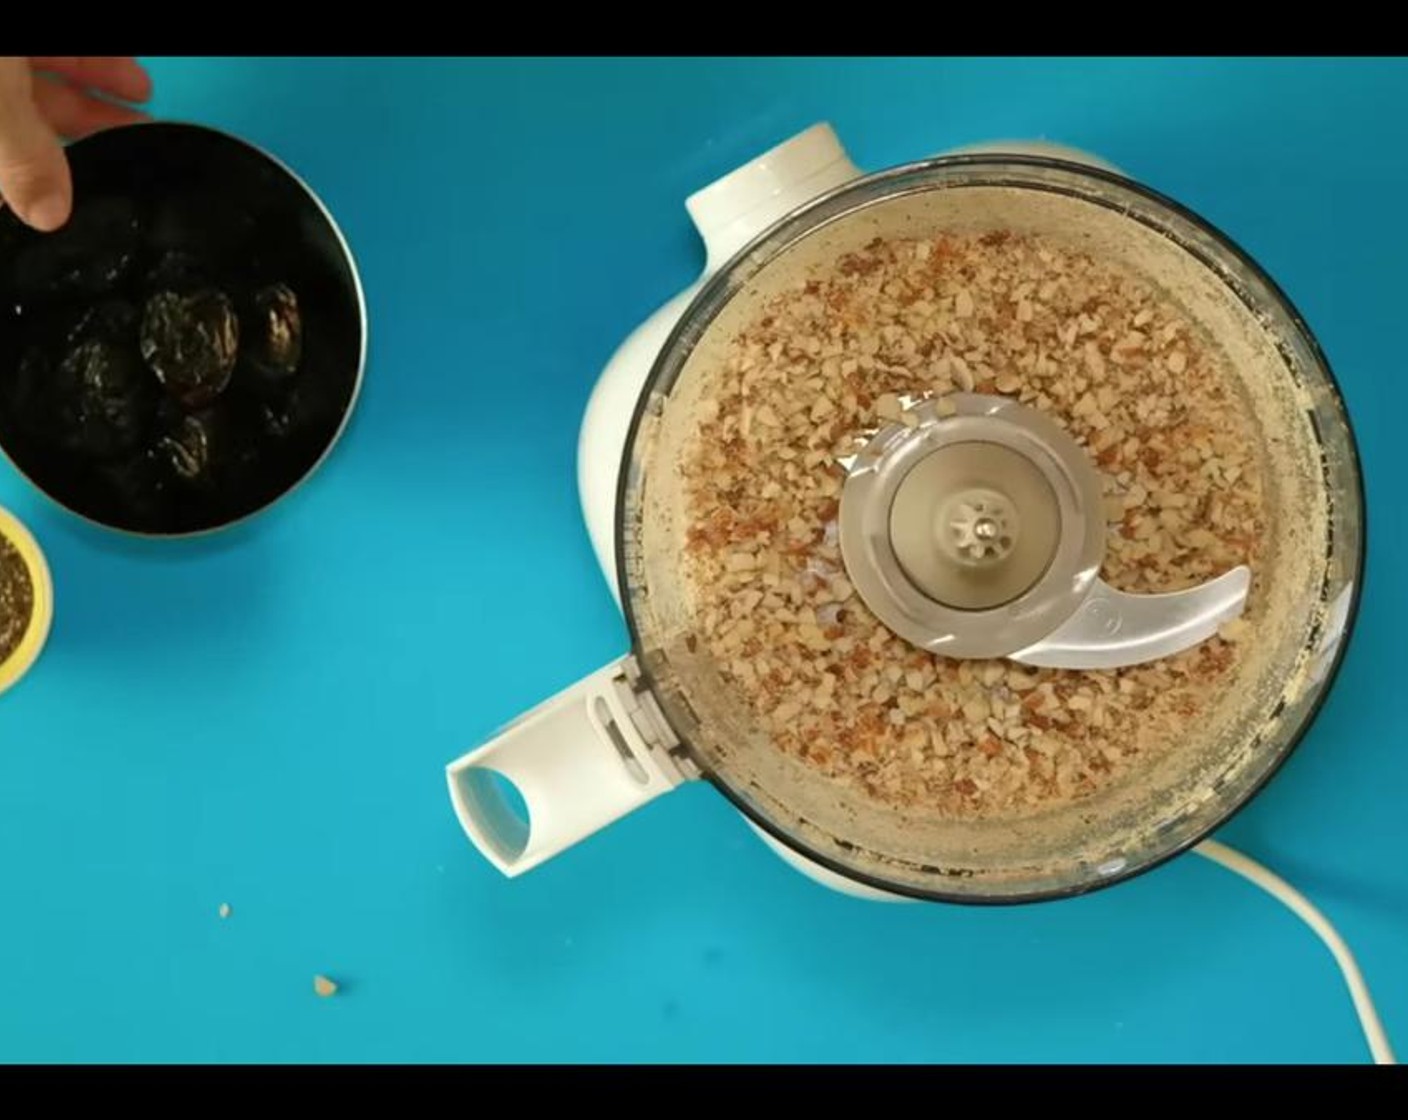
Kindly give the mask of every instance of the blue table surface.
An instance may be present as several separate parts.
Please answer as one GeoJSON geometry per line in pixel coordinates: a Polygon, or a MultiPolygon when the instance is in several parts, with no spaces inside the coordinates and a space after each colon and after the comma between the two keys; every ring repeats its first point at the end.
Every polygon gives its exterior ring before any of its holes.
{"type": "Polygon", "coordinates": [[[273,151],[305,176],[339,219],[361,265],[372,323],[366,390],[345,440],[313,481],[267,517],[210,540],[171,544],[126,541],[79,524],[0,469],[0,501],[30,523],[53,564],[58,610],[49,648],[29,678],[0,701],[0,1059],[59,1061],[1364,1061],[1366,1051],[1338,972],[1321,943],[1278,903],[1196,856],[1079,901],[998,910],[863,903],[817,888],[772,857],[709,786],[694,782],[517,882],[503,879],[465,841],[447,799],[442,767],[511,716],[623,651],[626,637],[583,531],[574,482],[577,423],[596,375],[627,331],[697,274],[703,253],[681,207],[685,195],[815,120],[831,120],[861,166],[874,169],[979,140],[1045,136],[1098,152],[1226,229],[1274,274],[1307,316],[1339,373],[1361,441],[1374,520],[1367,603],[1337,689],[1283,774],[1221,834],[1306,889],[1333,917],[1361,960],[1388,1026],[1408,1046],[1408,763],[1396,666],[1408,612],[1406,523],[1391,512],[1408,402],[1403,323],[1408,245],[1408,65],[1401,61],[901,60],[155,60],[159,115],[222,126],[273,151]],[[343,983],[336,999],[313,996],[318,972],[343,983]]]}

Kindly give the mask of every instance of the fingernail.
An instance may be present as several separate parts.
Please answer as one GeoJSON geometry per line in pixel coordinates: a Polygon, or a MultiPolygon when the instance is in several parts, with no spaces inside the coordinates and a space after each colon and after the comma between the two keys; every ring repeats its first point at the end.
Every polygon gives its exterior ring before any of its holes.
{"type": "Polygon", "coordinates": [[[26,215],[31,225],[42,232],[51,232],[63,226],[69,217],[70,206],[66,198],[61,194],[51,194],[42,197],[30,206],[26,215]]]}

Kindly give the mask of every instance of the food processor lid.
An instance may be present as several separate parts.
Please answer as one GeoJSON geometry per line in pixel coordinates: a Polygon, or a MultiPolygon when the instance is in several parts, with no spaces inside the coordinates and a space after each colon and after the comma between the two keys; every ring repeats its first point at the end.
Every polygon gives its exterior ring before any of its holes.
{"type": "Polygon", "coordinates": [[[1204,641],[1244,609],[1251,571],[1241,566],[1197,587],[1165,595],[1130,595],[1099,580],[1107,533],[1099,476],[1082,447],[1054,421],[1037,410],[1003,397],[959,393],[937,398],[902,402],[897,418],[866,438],[858,452],[840,461],[847,472],[839,503],[839,541],[847,576],[868,608],[890,629],[917,647],[950,658],[1004,658],[1034,666],[1071,669],[1114,669],[1170,656],[1204,641]]]}

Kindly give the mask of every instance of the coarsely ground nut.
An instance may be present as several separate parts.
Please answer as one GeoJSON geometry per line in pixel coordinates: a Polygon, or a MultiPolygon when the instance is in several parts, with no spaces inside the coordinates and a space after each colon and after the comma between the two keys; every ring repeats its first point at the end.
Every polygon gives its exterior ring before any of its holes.
{"type": "Polygon", "coordinates": [[[875,241],[762,308],[710,379],[696,434],[683,456],[689,530],[685,574],[697,611],[700,638],[779,748],[885,804],[965,817],[1010,814],[1086,796],[1172,747],[1219,697],[1246,645],[1236,624],[1195,649],[1153,664],[1104,673],[1028,669],[1003,662],[963,662],[932,656],[899,639],[870,614],[845,578],[834,524],[844,475],[835,458],[854,450],[857,436],[896,416],[904,400],[966,390],[1007,395],[1053,416],[1087,449],[1102,475],[1109,535],[1104,577],[1122,590],[1145,593],[1183,589],[1244,563],[1256,570],[1263,543],[1262,475],[1251,420],[1222,354],[1176,304],[1138,278],[1056,242],[998,233],[909,241],[875,241]]]}

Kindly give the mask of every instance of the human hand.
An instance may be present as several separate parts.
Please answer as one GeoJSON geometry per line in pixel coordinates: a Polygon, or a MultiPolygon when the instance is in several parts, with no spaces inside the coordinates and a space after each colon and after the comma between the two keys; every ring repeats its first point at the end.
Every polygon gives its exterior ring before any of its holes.
{"type": "Polygon", "coordinates": [[[72,209],[72,179],[60,139],[75,140],[100,130],[145,119],[144,114],[120,102],[143,103],[151,97],[151,80],[137,61],[129,57],[0,57],[0,197],[25,223],[44,233],[58,229],[68,220],[72,209]]]}

